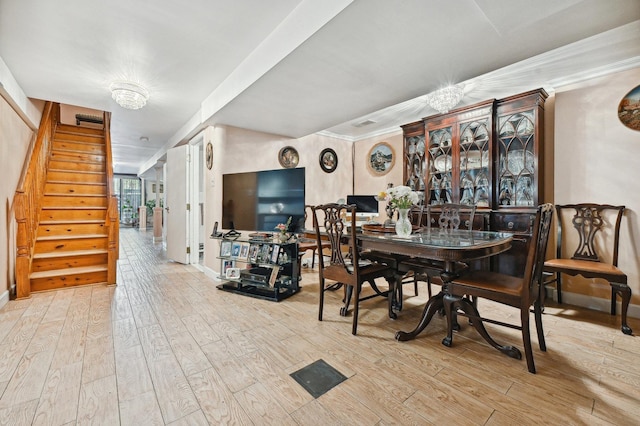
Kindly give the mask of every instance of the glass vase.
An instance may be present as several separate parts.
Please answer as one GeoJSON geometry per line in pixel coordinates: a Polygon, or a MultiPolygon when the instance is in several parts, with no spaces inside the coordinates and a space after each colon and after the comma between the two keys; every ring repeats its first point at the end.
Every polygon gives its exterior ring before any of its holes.
{"type": "Polygon", "coordinates": [[[408,215],[409,209],[398,209],[398,220],[396,221],[395,228],[396,234],[401,237],[407,237],[411,235],[412,231],[412,225],[409,219],[408,220],[408,215]]]}
{"type": "Polygon", "coordinates": [[[281,244],[283,244],[287,242],[289,238],[289,235],[286,233],[282,233],[282,232],[278,234],[278,239],[281,244]]]}

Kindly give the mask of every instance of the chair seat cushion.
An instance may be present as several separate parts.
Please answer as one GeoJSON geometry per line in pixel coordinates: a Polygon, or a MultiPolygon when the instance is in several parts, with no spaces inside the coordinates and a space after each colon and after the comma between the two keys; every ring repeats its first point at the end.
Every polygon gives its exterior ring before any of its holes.
{"type": "Polygon", "coordinates": [[[607,263],[584,260],[568,259],[552,259],[545,261],[544,266],[545,271],[552,272],[563,272],[576,275],[579,274],[589,277],[600,276],[605,277],[607,276],[616,281],[626,283],[626,275],[620,269],[613,265],[607,263]]]}
{"type": "Polygon", "coordinates": [[[454,280],[453,285],[454,293],[460,293],[458,290],[465,294],[475,294],[473,291],[462,288],[468,286],[469,289],[478,289],[486,291],[497,292],[514,296],[521,296],[523,289],[523,279],[504,274],[487,271],[473,271],[454,280]]]}

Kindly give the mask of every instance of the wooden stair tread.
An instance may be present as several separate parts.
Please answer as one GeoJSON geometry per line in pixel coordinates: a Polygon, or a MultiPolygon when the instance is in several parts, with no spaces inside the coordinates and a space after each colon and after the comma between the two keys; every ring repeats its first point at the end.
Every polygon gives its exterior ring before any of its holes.
{"type": "MultiPolygon", "coordinates": [[[[53,157],[50,161],[55,161],[59,163],[76,163],[88,165],[104,165],[105,162],[101,160],[96,160],[68,159],[62,159],[53,157]]],[[[59,170],[70,171],[72,170],[66,169],[57,169],[51,168],[51,170],[59,170]]],[[[88,155],[102,155],[100,154],[85,154],[88,155]]],[[[78,171],[76,170],[74,169],[74,171],[78,171]]]]}
{"type": "Polygon", "coordinates": [[[105,220],[99,220],[101,219],[93,220],[83,220],[81,219],[77,220],[73,220],[69,219],[71,220],[44,220],[39,222],[40,225],[53,225],[76,224],[100,224],[105,223],[105,220]]]}
{"type": "Polygon", "coordinates": [[[74,150],[69,150],[55,149],[51,151],[54,156],[51,161],[64,161],[68,162],[73,161],[73,162],[77,161],[82,162],[91,162],[98,163],[101,161],[90,160],[62,159],[56,158],[56,155],[68,155],[91,156],[96,156],[105,157],[105,153],[101,152],[86,151],[74,150]]]}
{"type": "Polygon", "coordinates": [[[45,236],[40,236],[36,238],[36,241],[46,241],[65,240],[78,239],[101,238],[107,238],[107,234],[83,234],[79,235],[67,235],[45,236]]]}
{"type": "Polygon", "coordinates": [[[62,184],[83,185],[95,185],[106,186],[106,182],[75,182],[71,181],[51,180],[47,180],[46,183],[57,184],[62,184]]]}
{"type": "Polygon", "coordinates": [[[53,140],[54,142],[58,141],[71,142],[80,142],[84,144],[91,145],[104,146],[104,142],[92,142],[76,141],[78,140],[64,138],[65,135],[84,136],[91,138],[102,138],[105,136],[102,134],[96,134],[77,132],[56,132],[53,140]]]}
{"type": "Polygon", "coordinates": [[[30,279],[35,279],[67,275],[82,274],[86,273],[107,271],[108,268],[107,265],[96,265],[94,266],[87,266],[61,269],[45,271],[37,272],[32,272],[30,275],[30,279]]]}
{"type": "MultiPolygon", "coordinates": [[[[106,172],[100,171],[83,171],[75,170],[63,169],[59,169],[49,168],[48,171],[51,172],[59,172],[68,173],[85,174],[104,175],[105,173],[106,172]]],[[[73,161],[76,162],[81,162],[79,161],[73,161]]]]}
{"type": "Polygon", "coordinates": [[[105,194],[95,194],[73,193],[69,192],[63,193],[50,193],[49,192],[42,194],[45,196],[67,197],[72,197],[93,198],[107,198],[105,194]]]}
{"type": "Polygon", "coordinates": [[[57,258],[66,257],[74,257],[91,255],[98,254],[105,254],[109,252],[105,249],[92,249],[90,250],[80,250],[59,252],[59,251],[54,252],[40,253],[34,254],[33,258],[36,259],[57,258]]]}
{"type": "Polygon", "coordinates": [[[90,207],[92,206],[87,207],[59,206],[44,206],[40,208],[43,210],[105,210],[108,208],[106,207],[90,207]]]}

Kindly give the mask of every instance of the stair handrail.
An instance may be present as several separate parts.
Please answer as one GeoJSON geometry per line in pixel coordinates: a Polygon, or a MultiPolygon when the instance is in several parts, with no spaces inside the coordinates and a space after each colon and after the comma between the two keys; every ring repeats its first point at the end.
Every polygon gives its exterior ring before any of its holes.
{"type": "Polygon", "coordinates": [[[35,142],[24,164],[21,178],[16,191],[13,202],[15,219],[17,223],[16,238],[16,265],[15,269],[16,289],[15,294],[16,298],[25,298],[30,296],[30,281],[29,277],[38,228],[42,196],[44,192],[49,159],[52,148],[53,139],[60,115],[59,104],[48,101],[45,104],[35,142]]]}
{"type": "Polygon", "coordinates": [[[107,211],[105,225],[108,231],[108,250],[107,255],[108,261],[107,280],[107,284],[116,284],[117,270],[117,260],[119,256],[119,226],[118,203],[117,197],[114,190],[112,154],[110,132],[110,125],[111,113],[106,111],[103,114],[105,146],[105,156],[107,199],[107,211]]]}

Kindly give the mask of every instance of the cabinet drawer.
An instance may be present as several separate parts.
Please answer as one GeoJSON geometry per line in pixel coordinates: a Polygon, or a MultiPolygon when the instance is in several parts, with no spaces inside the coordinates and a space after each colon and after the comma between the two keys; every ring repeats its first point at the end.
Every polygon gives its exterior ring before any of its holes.
{"type": "Polygon", "coordinates": [[[535,218],[535,214],[525,213],[494,213],[492,216],[491,230],[495,231],[510,232],[518,234],[532,235],[532,229],[535,218]]]}

